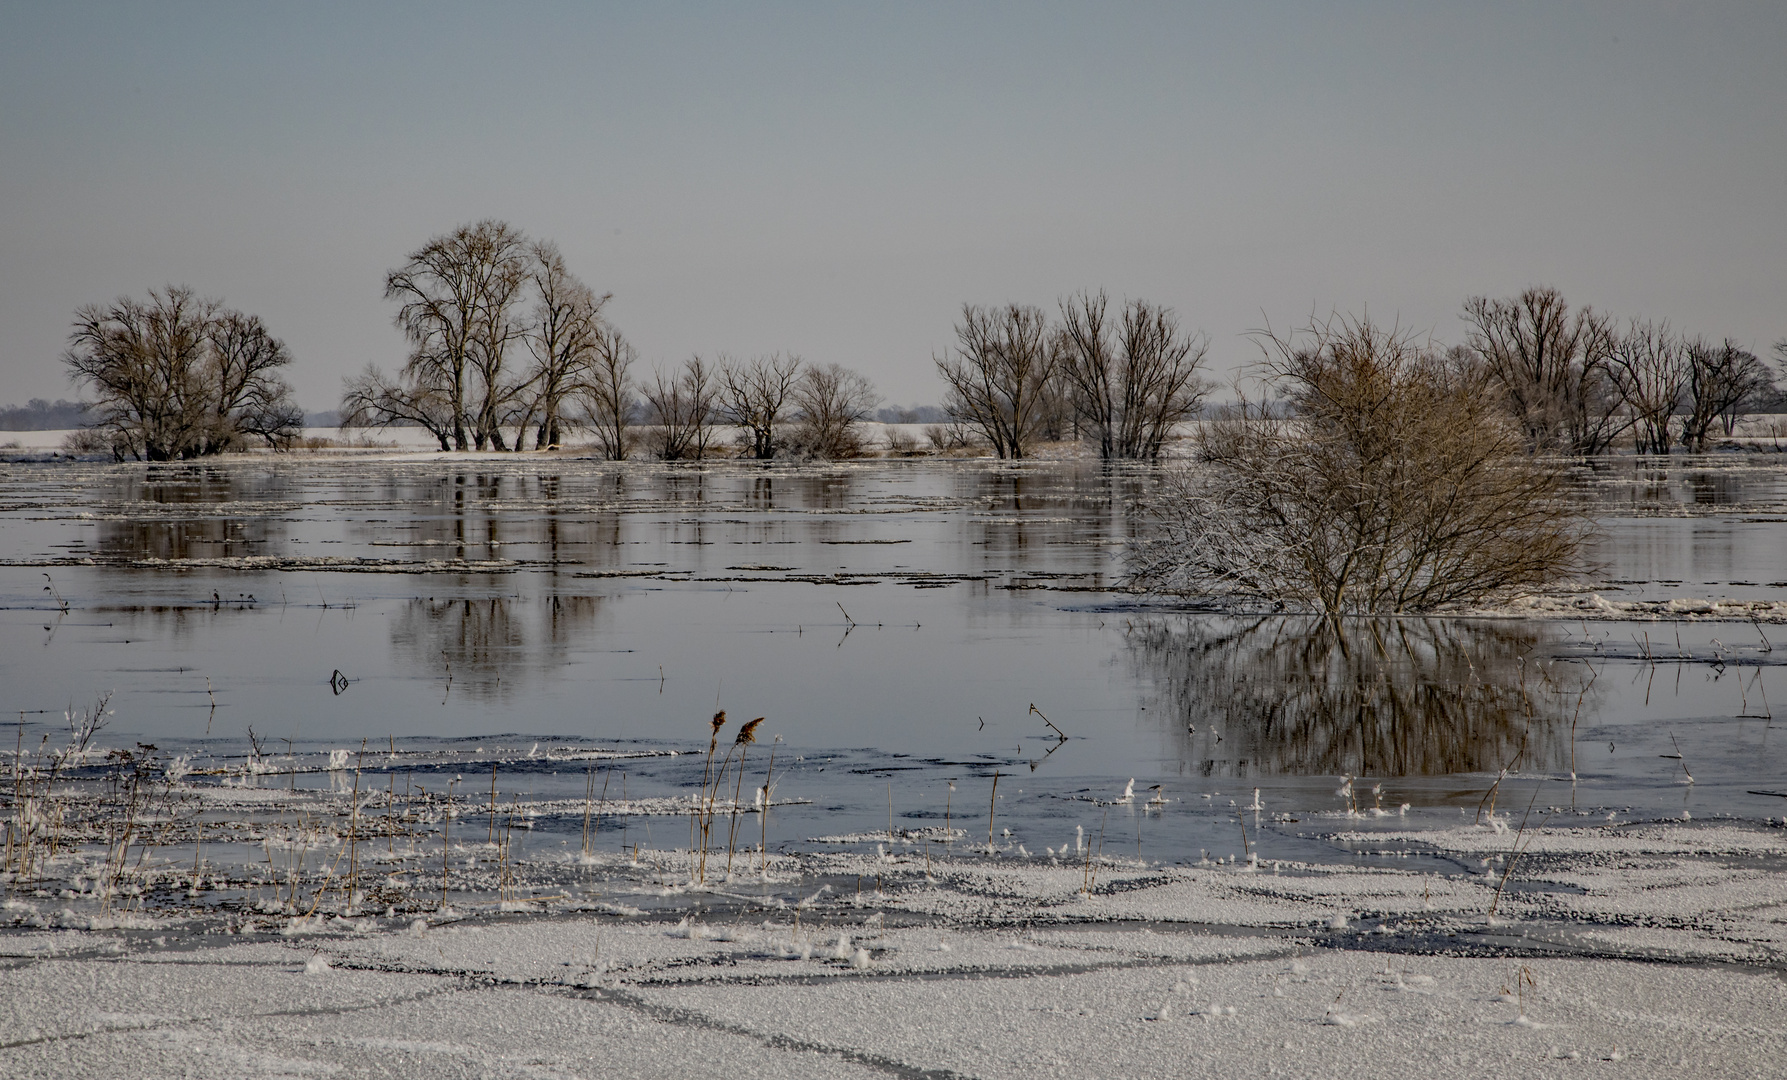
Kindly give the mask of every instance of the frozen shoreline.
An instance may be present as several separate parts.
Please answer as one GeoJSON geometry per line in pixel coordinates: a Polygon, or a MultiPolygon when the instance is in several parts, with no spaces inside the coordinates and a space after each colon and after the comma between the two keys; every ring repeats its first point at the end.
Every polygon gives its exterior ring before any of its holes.
{"type": "MultiPolygon", "coordinates": [[[[16,1077],[113,1075],[128,1060],[135,1075],[970,1076],[1295,1075],[1476,1076],[1507,1067],[1532,1076],[1611,1066],[1630,1076],[1765,1075],[1787,1048],[1787,828],[1729,822],[1622,822],[1519,830],[1502,819],[1439,830],[1338,813],[1316,824],[1333,842],[1376,857],[1323,863],[1223,862],[1163,867],[1110,858],[925,858],[912,843],[863,852],[743,857],[732,879],[691,884],[686,851],[524,861],[512,902],[455,893],[451,909],[422,913],[329,914],[339,903],[325,894],[310,917],[240,911],[98,914],[92,899],[56,895],[9,900],[0,941],[0,1072],[16,1077]],[[1392,860],[1417,853],[1433,857],[1405,870],[1392,860]]],[[[497,854],[475,842],[453,850],[475,862],[497,854]]]]}

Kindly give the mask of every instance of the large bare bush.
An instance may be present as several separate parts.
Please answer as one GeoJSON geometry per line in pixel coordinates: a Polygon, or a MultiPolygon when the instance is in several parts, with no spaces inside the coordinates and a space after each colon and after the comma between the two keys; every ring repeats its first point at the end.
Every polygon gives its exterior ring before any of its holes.
{"type": "Polygon", "coordinates": [[[809,366],[795,383],[792,392],[797,415],[789,447],[800,456],[829,459],[842,459],[860,456],[863,450],[859,424],[871,416],[880,398],[867,378],[836,363],[809,366]]]}
{"type": "Polygon", "coordinates": [[[1407,335],[1338,316],[1289,335],[1262,333],[1264,380],[1280,401],[1277,408],[1244,400],[1227,418],[1206,424],[1198,439],[1199,467],[1167,475],[1153,507],[1155,530],[1131,548],[1131,581],[1151,590],[1260,599],[1332,615],[1398,613],[1496,597],[1551,582],[1577,568],[1582,540],[1581,517],[1564,498],[1562,466],[1528,455],[1520,426],[1510,421],[1481,366],[1455,365],[1407,335]]]}
{"type": "Polygon", "coordinates": [[[217,301],[200,298],[188,287],[151,290],[147,302],[125,297],[106,305],[83,305],[77,312],[63,361],[71,377],[94,394],[94,426],[115,456],[154,460],[186,459],[241,448],[251,435],[279,448],[289,444],[301,431],[302,415],[278,369],[290,364],[290,354],[283,342],[271,336],[258,317],[227,309],[217,301]]]}

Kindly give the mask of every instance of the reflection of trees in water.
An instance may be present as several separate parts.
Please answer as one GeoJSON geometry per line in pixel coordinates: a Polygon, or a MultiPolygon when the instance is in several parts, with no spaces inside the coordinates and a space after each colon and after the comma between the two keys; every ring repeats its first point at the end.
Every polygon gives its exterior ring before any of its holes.
{"type": "Polygon", "coordinates": [[[541,672],[558,667],[566,660],[573,638],[595,626],[602,611],[602,596],[550,596],[528,600],[499,596],[443,600],[415,598],[398,610],[392,627],[392,644],[400,659],[420,674],[437,675],[444,681],[451,664],[452,693],[482,699],[503,696],[520,689],[541,672]]]}
{"type": "MultiPolygon", "coordinates": [[[[1156,687],[1147,709],[1169,724],[1185,770],[1228,776],[1287,774],[1399,776],[1567,767],[1570,721],[1589,673],[1578,664],[1545,662],[1534,655],[1546,640],[1534,627],[1449,620],[1350,621],[1340,624],[1279,617],[1247,620],[1211,616],[1153,623],[1135,628],[1128,644],[1131,666],[1156,687]]],[[[1584,701],[1585,720],[1593,701],[1584,701]]]]}
{"type": "MultiPolygon", "coordinates": [[[[973,545],[982,549],[984,561],[1001,569],[1011,567],[1045,571],[1054,569],[1038,557],[1050,546],[1108,547],[1128,540],[1133,532],[1131,509],[1154,482],[1154,471],[1148,467],[1113,463],[1086,463],[1075,465],[1052,463],[1043,467],[1012,466],[964,471],[958,491],[979,505],[978,512],[965,517],[973,545]]],[[[1101,584],[1106,578],[1102,571],[1095,575],[1101,584]]],[[[1121,570],[1114,562],[1111,571],[1121,570]]]]}
{"type": "Polygon", "coordinates": [[[167,559],[212,558],[265,553],[265,544],[283,535],[283,523],[258,504],[286,499],[288,488],[279,474],[220,469],[212,466],[169,466],[152,466],[141,476],[130,475],[103,498],[116,504],[126,519],[101,519],[95,540],[100,555],[121,559],[167,559]],[[243,506],[240,514],[218,514],[217,508],[234,504],[243,506]]]}

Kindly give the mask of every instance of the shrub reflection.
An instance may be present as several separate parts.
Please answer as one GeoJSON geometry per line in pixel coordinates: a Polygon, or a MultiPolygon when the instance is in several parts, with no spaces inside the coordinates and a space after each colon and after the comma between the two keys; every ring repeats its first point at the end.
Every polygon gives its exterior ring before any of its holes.
{"type": "Polygon", "coordinates": [[[1277,617],[1251,620],[1206,616],[1139,624],[1128,638],[1132,670],[1155,686],[1145,708],[1169,728],[1185,772],[1238,777],[1275,774],[1397,776],[1567,768],[1571,723],[1580,702],[1585,723],[1594,710],[1591,672],[1582,664],[1549,660],[1546,631],[1532,626],[1435,619],[1322,621],[1277,617]]]}

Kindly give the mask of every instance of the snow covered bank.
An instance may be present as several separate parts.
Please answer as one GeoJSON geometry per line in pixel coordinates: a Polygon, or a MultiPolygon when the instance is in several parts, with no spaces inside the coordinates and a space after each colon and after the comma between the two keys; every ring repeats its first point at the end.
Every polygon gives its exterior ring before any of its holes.
{"type": "Polygon", "coordinates": [[[1787,951],[1787,832],[1774,824],[1616,823],[1513,830],[1501,819],[1443,829],[1373,828],[1340,816],[1325,833],[1337,857],[1325,864],[1249,861],[1167,866],[1107,858],[927,858],[915,851],[757,856],[704,884],[689,881],[687,852],[642,852],[509,866],[531,903],[454,892],[452,906],[420,914],[369,904],[348,911],[327,889],[306,913],[247,905],[137,906],[103,919],[81,914],[79,894],[15,888],[0,938],[0,1069],[8,1077],[143,1076],[925,1076],[1048,1077],[1175,1075],[1565,1076],[1590,1067],[1626,1076],[1769,1075],[1787,1046],[1781,975],[1787,951]]]}

